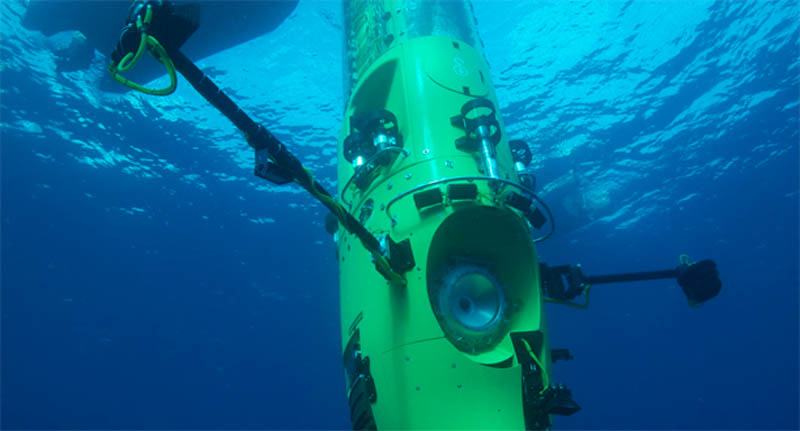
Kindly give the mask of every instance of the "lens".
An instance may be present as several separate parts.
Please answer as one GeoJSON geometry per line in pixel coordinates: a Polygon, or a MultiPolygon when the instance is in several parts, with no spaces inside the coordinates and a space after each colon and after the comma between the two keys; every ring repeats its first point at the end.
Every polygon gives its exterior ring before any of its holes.
{"type": "Polygon", "coordinates": [[[450,288],[447,294],[448,307],[457,322],[470,330],[482,330],[491,325],[496,319],[500,311],[502,293],[497,285],[483,273],[474,272],[461,275],[450,288]]]}
{"type": "Polygon", "coordinates": [[[477,353],[488,349],[504,335],[507,327],[505,294],[502,286],[485,266],[463,263],[448,267],[439,283],[429,286],[433,309],[443,330],[450,341],[460,349],[470,353],[477,353]]]}

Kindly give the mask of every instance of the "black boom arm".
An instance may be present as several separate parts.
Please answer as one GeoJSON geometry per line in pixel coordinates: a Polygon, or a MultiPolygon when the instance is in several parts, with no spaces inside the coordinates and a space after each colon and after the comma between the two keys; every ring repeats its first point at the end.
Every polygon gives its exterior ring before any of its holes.
{"type": "Polygon", "coordinates": [[[722,284],[715,262],[711,260],[705,260],[694,263],[684,263],[673,269],[627,273],[611,274],[591,276],[584,275],[580,265],[571,265],[549,266],[543,262],[540,266],[540,270],[543,290],[546,297],[559,301],[569,301],[584,293],[589,286],[601,284],[655,280],[660,279],[676,279],[685,294],[690,305],[694,306],[704,302],[716,296],[721,289],[722,284]]]}

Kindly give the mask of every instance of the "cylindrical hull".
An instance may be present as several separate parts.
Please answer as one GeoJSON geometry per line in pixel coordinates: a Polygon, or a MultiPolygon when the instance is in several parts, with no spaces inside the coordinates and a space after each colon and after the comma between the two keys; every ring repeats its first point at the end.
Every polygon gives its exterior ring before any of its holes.
{"type": "Polygon", "coordinates": [[[351,212],[376,236],[387,236],[397,243],[408,240],[415,265],[405,273],[406,286],[391,285],[376,271],[369,254],[353,236],[340,229],[338,249],[340,272],[342,339],[354,428],[493,428],[524,429],[526,425],[520,348],[535,357],[537,377],[547,386],[550,365],[537,260],[529,225],[520,211],[506,204],[518,180],[500,115],[485,106],[498,106],[486,61],[481,53],[470,2],[429,0],[424,2],[384,1],[345,2],[348,100],[339,145],[339,194],[351,212]],[[391,112],[397,131],[380,134],[366,144],[352,144],[355,134],[370,134],[366,124],[371,112],[391,112]],[[482,115],[493,116],[497,125],[470,134],[469,118],[482,115]],[[381,150],[390,141],[396,150],[370,164],[367,156],[381,150]],[[526,342],[515,342],[511,334],[525,334],[526,342]],[[468,102],[477,100],[482,103],[469,108],[468,102]]]}

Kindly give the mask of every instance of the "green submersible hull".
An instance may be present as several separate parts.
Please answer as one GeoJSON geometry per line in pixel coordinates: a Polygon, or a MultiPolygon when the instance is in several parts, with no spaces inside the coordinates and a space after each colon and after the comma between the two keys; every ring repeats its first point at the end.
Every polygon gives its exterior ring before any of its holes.
{"type": "Polygon", "coordinates": [[[551,364],[537,257],[532,238],[531,210],[525,178],[520,178],[504,128],[486,60],[482,52],[471,5],[468,1],[351,1],[345,3],[345,83],[349,93],[339,144],[338,192],[346,206],[370,232],[392,239],[386,245],[407,267],[405,286],[393,285],[372,269],[371,256],[351,233],[338,236],[342,339],[353,428],[422,429],[457,428],[512,429],[549,427],[549,413],[571,407],[567,389],[549,386],[551,364]]]}

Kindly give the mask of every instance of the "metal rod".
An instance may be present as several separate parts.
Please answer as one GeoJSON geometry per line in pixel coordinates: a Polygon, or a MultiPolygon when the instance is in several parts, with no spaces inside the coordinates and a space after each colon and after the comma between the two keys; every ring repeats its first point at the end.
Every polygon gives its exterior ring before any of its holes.
{"type": "Polygon", "coordinates": [[[612,274],[592,276],[584,276],[584,282],[588,284],[599,284],[625,282],[640,281],[663,279],[673,279],[678,277],[678,269],[671,269],[669,270],[651,271],[631,273],[612,274]]]}

